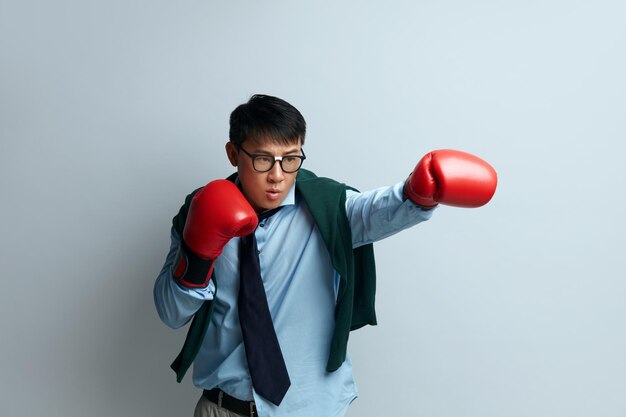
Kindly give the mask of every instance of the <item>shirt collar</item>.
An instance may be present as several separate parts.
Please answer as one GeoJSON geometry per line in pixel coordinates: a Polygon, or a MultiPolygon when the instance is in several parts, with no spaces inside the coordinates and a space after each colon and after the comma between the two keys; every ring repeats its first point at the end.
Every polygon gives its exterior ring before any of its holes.
{"type": "Polygon", "coordinates": [[[280,206],[294,205],[295,203],[295,180],[292,186],[284,200],[281,202],[280,206]]]}

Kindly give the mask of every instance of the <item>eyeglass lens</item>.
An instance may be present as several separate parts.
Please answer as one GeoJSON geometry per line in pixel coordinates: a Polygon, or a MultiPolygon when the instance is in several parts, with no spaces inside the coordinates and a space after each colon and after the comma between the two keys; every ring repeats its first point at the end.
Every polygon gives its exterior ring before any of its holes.
{"type": "Polygon", "coordinates": [[[257,155],[253,160],[254,168],[258,171],[262,171],[262,172],[271,170],[275,162],[279,162],[282,170],[289,173],[297,171],[300,167],[302,163],[302,159],[298,156],[286,156],[282,157],[282,160],[275,160],[275,158],[271,156],[262,156],[257,155]]]}

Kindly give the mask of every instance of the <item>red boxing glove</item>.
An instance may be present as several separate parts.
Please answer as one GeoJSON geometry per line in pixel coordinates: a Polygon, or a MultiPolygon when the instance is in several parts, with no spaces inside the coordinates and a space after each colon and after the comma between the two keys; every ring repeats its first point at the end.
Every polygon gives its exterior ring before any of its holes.
{"type": "Polygon", "coordinates": [[[497,175],[493,167],[483,160],[471,154],[454,150],[436,150],[425,155],[418,163],[405,182],[404,191],[405,197],[426,209],[434,208],[439,203],[452,206],[463,207],[479,207],[489,202],[495,192],[497,181],[497,175]]]}
{"type": "Polygon", "coordinates": [[[214,261],[221,253],[223,248],[232,238],[244,236],[254,232],[258,222],[257,215],[252,207],[235,184],[226,180],[216,180],[209,183],[194,195],[188,212],[178,256],[175,263],[174,276],[182,285],[189,287],[206,287],[211,276],[214,261]]]}

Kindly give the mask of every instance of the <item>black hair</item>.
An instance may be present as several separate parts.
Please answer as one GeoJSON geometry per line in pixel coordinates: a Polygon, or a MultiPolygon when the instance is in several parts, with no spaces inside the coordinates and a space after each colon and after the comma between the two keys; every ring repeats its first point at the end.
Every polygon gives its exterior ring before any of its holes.
{"type": "Polygon", "coordinates": [[[255,94],[247,102],[238,106],[230,115],[230,128],[229,137],[230,141],[237,145],[241,145],[247,139],[263,141],[268,139],[285,145],[292,144],[300,139],[302,144],[304,144],[306,129],[306,123],[302,115],[294,106],[279,98],[266,95],[255,94]]]}

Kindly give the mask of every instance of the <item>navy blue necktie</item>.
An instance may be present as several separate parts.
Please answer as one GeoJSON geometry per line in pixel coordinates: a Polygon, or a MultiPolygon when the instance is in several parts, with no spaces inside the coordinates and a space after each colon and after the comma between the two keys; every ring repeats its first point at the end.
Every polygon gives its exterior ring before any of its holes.
{"type": "MultiPolygon", "coordinates": [[[[273,403],[279,405],[291,384],[273,324],[261,276],[256,238],[254,232],[240,239],[240,287],[238,297],[238,309],[246,356],[253,386],[257,393],[273,403]]],[[[259,214],[259,221],[271,216],[282,207],[259,214]]]]}

